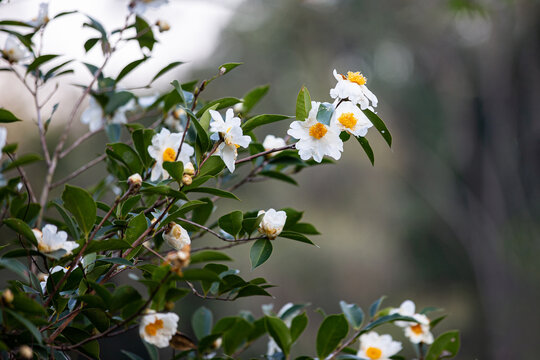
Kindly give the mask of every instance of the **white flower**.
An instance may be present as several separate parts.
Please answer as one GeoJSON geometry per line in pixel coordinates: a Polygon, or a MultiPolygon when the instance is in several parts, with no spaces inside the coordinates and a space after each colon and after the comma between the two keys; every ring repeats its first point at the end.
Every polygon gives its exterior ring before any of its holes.
{"type": "MultiPolygon", "coordinates": [[[[57,272],[62,271],[63,271],[65,274],[68,270],[69,269],[61,266],[56,266],[49,270],[51,275],[57,272]]],[[[49,275],[45,275],[42,277],[42,281],[40,281],[40,285],[42,290],[42,293],[45,293],[47,281],[49,275]]]]}
{"type": "Polygon", "coordinates": [[[338,106],[333,115],[331,121],[342,131],[346,131],[352,135],[357,137],[366,135],[369,128],[373,126],[371,122],[363,112],[355,105],[349,101],[345,101],[338,106]]]}
{"type": "Polygon", "coordinates": [[[100,129],[104,126],[105,119],[104,118],[103,110],[97,101],[92,97],[90,97],[89,105],[81,115],[81,122],[89,125],[89,130],[92,132],[98,131],[100,129]]]}
{"type": "Polygon", "coordinates": [[[246,148],[251,141],[250,137],[243,134],[242,128],[240,127],[241,121],[238,117],[234,117],[233,109],[229,108],[226,113],[225,122],[220,113],[210,109],[210,113],[213,120],[210,124],[211,139],[218,140],[221,134],[223,141],[218,147],[216,154],[219,154],[227,167],[231,173],[235,171],[235,163],[237,155],[237,149],[239,146],[246,148]]]}
{"type": "MultiPolygon", "coordinates": [[[[177,152],[181,142],[183,133],[172,133],[167,129],[163,128],[160,133],[153,136],[152,143],[148,148],[149,155],[157,161],[152,170],[150,181],[156,181],[161,177],[165,179],[169,178],[169,174],[163,167],[163,162],[166,161],[174,162],[176,158],[177,152]]],[[[178,157],[177,160],[187,164],[190,160],[190,156],[194,155],[194,150],[192,146],[184,142],[182,146],[181,152],[178,157]]]]}
{"type": "Polygon", "coordinates": [[[143,180],[140,174],[138,173],[136,173],[128,177],[127,181],[129,185],[132,185],[136,187],[142,185],[142,182],[143,180]]]}
{"type": "Polygon", "coordinates": [[[139,16],[141,16],[150,8],[158,8],[163,5],[168,3],[168,0],[134,0],[130,5],[131,8],[132,6],[132,11],[139,16]]]}
{"type": "Polygon", "coordinates": [[[370,101],[372,107],[376,107],[378,102],[377,97],[365,86],[367,79],[359,72],[354,72],[348,71],[347,76],[339,74],[334,68],[333,74],[338,82],[334,88],[330,90],[330,96],[335,99],[348,99],[355,104],[359,104],[363,110],[370,108],[370,101]]]}
{"type": "Polygon", "coordinates": [[[39,10],[37,18],[31,19],[33,20],[28,23],[31,25],[35,27],[36,28],[38,28],[48,23],[49,19],[48,14],[48,10],[49,4],[47,3],[40,3],[39,10]]]}
{"type": "Polygon", "coordinates": [[[163,238],[167,243],[168,245],[177,250],[181,250],[187,245],[192,244],[188,232],[180,225],[175,223],[171,223],[172,226],[169,227],[170,230],[163,233],[163,238]]]}
{"type": "Polygon", "coordinates": [[[1,153],[3,149],[6,144],[7,138],[7,129],[4,127],[0,127],[0,156],[1,158],[1,153]]]}
{"type": "Polygon", "coordinates": [[[58,231],[56,226],[51,224],[46,224],[42,229],[42,231],[35,229],[32,230],[38,242],[38,250],[45,253],[49,253],[62,249],[64,249],[66,252],[65,256],[71,254],[72,250],[80,246],[74,241],[67,241],[67,233],[64,231],[58,231]]]}
{"type": "Polygon", "coordinates": [[[295,145],[302,160],[307,160],[313,157],[315,161],[320,163],[325,155],[328,155],[336,160],[340,159],[343,148],[343,143],[339,136],[340,130],[331,121],[330,126],[319,123],[316,118],[320,102],[312,102],[312,106],[308,118],[304,121],[295,121],[291,123],[290,128],[286,133],[299,140],[295,145]]]}
{"type": "Polygon", "coordinates": [[[425,315],[421,314],[415,314],[412,316],[418,323],[410,323],[405,329],[405,335],[411,342],[416,344],[421,343],[429,344],[433,343],[434,339],[432,334],[430,331],[430,322],[429,318],[425,315]]]}
{"type": "Polygon", "coordinates": [[[21,43],[17,37],[13,35],[9,35],[6,40],[4,48],[2,51],[3,54],[6,59],[11,62],[20,62],[25,60],[31,57],[32,55],[28,49],[21,43]]]}
{"type": "Polygon", "coordinates": [[[265,212],[264,210],[260,210],[257,215],[258,216],[264,214],[258,230],[261,234],[265,235],[270,239],[275,239],[282,231],[286,221],[287,217],[285,211],[277,211],[271,208],[265,212]]]}
{"type": "MultiPolygon", "coordinates": [[[[391,310],[390,311],[390,315],[394,314],[398,314],[402,316],[407,316],[412,317],[415,313],[415,304],[413,301],[409,300],[405,300],[400,306],[399,308],[395,308],[391,310]]],[[[394,324],[400,327],[407,327],[413,323],[406,321],[395,321],[394,324]]]]}
{"type": "Polygon", "coordinates": [[[360,349],[357,354],[358,357],[374,360],[389,360],[390,357],[398,353],[402,348],[401,342],[394,341],[390,335],[380,335],[375,332],[370,332],[360,336],[360,349]]]}
{"type": "Polygon", "coordinates": [[[127,124],[128,120],[127,119],[126,112],[135,110],[136,106],[136,102],[133,98],[130,100],[125,104],[116,109],[116,110],[111,121],[112,123],[119,124],[127,124]]]}
{"type": "Polygon", "coordinates": [[[146,108],[153,104],[161,96],[158,94],[153,94],[155,95],[143,96],[138,98],[138,103],[141,107],[146,108]]]}
{"type": "Polygon", "coordinates": [[[157,21],[156,22],[156,27],[157,25],[160,32],[160,33],[163,32],[169,31],[171,27],[170,28],[170,24],[167,21],[163,20],[159,20],[157,21]]]}
{"type": "MultiPolygon", "coordinates": [[[[286,143],[284,139],[270,134],[266,136],[262,144],[264,148],[266,151],[278,148],[285,147],[286,143]]],[[[270,153],[269,156],[273,156],[277,154],[282,151],[275,151],[277,152],[270,153]]]]}
{"type": "Polygon", "coordinates": [[[143,316],[139,328],[139,332],[140,336],[143,340],[160,348],[163,348],[168,346],[171,339],[177,330],[179,318],[177,314],[169,312],[170,313],[153,313],[143,316]]]}

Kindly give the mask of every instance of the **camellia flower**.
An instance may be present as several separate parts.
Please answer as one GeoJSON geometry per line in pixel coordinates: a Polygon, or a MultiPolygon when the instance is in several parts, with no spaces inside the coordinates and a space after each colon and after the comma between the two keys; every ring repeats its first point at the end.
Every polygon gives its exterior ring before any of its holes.
{"type": "Polygon", "coordinates": [[[36,239],[38,243],[38,250],[45,253],[50,253],[62,249],[66,250],[66,255],[71,254],[72,250],[80,246],[74,241],[67,241],[68,234],[64,231],[58,231],[57,226],[50,224],[46,224],[42,229],[42,231],[35,229],[32,230],[36,239]]]}
{"type": "Polygon", "coordinates": [[[152,312],[142,317],[142,319],[139,328],[139,332],[140,336],[143,340],[160,348],[167,347],[172,337],[176,333],[179,319],[178,315],[174,313],[156,313],[152,312]]]}
{"type": "Polygon", "coordinates": [[[38,28],[48,23],[49,22],[48,11],[49,4],[47,3],[40,3],[39,8],[38,16],[28,23],[36,28],[38,28]]]}
{"type": "Polygon", "coordinates": [[[17,37],[13,35],[9,35],[6,40],[4,48],[2,51],[3,56],[10,62],[14,63],[23,61],[31,57],[32,55],[28,49],[21,43],[17,37]]]}
{"type": "Polygon", "coordinates": [[[94,132],[102,128],[104,124],[104,115],[102,107],[99,104],[93,97],[90,97],[88,109],[87,107],[81,116],[81,122],[88,125],[91,132],[94,132]]]}
{"type": "Polygon", "coordinates": [[[357,354],[358,357],[373,360],[389,360],[390,357],[398,353],[402,348],[401,342],[393,341],[391,336],[386,334],[382,335],[372,331],[372,332],[367,333],[360,336],[360,349],[357,354]]]}
{"type": "MultiPolygon", "coordinates": [[[[262,144],[265,150],[267,151],[273,149],[284,147],[287,145],[284,139],[270,134],[265,137],[265,138],[262,144]]],[[[273,156],[277,154],[282,151],[275,151],[277,152],[270,153],[269,156],[273,156]]]]}
{"type": "Polygon", "coordinates": [[[169,174],[163,167],[163,162],[167,161],[172,162],[176,160],[186,163],[190,162],[190,157],[194,154],[194,150],[192,146],[184,142],[180,153],[177,159],[176,158],[177,152],[180,145],[183,133],[171,133],[168,129],[163,128],[160,133],[153,136],[152,141],[152,145],[148,146],[148,154],[157,161],[152,170],[150,181],[156,181],[161,177],[165,179],[169,178],[169,174]]]}
{"type": "Polygon", "coordinates": [[[308,118],[304,121],[295,121],[291,123],[290,128],[286,133],[299,140],[295,145],[302,160],[307,160],[311,158],[320,163],[326,154],[337,160],[341,157],[341,153],[343,150],[343,143],[339,136],[340,130],[331,121],[330,126],[319,123],[316,118],[320,102],[312,102],[312,106],[308,118]]]}
{"type": "Polygon", "coordinates": [[[277,211],[272,208],[266,211],[260,210],[257,215],[259,216],[262,214],[264,214],[258,230],[261,234],[265,235],[271,240],[276,238],[282,231],[286,221],[287,217],[285,211],[277,211]]]}
{"type": "Polygon", "coordinates": [[[133,0],[130,4],[129,6],[131,7],[133,12],[139,16],[141,16],[150,8],[159,8],[159,7],[168,3],[168,0],[133,0]]]}
{"type": "Polygon", "coordinates": [[[334,69],[333,74],[338,82],[334,89],[330,89],[330,96],[335,99],[348,99],[355,104],[360,104],[362,110],[377,106],[378,101],[376,96],[368,89],[366,85],[367,79],[359,72],[348,72],[347,76],[340,74],[334,69]]]}
{"type": "Polygon", "coordinates": [[[163,234],[163,239],[173,248],[177,250],[181,250],[185,246],[191,244],[191,241],[188,232],[183,227],[178,224],[172,222],[167,225],[167,229],[163,234]]]}
{"type": "Polygon", "coordinates": [[[416,320],[416,322],[402,321],[396,321],[394,325],[404,328],[405,334],[410,340],[414,344],[422,342],[428,344],[433,343],[434,339],[430,331],[430,319],[424,314],[415,313],[415,306],[414,302],[410,300],[406,300],[401,304],[399,308],[395,308],[390,311],[390,314],[398,314],[402,316],[408,316],[416,320]]]}
{"type": "Polygon", "coordinates": [[[355,105],[349,101],[344,101],[336,109],[331,120],[341,131],[345,131],[356,137],[366,135],[369,128],[373,126],[371,122],[363,112],[355,105]]]}
{"type": "Polygon", "coordinates": [[[213,120],[210,124],[211,139],[214,140],[218,140],[220,136],[223,137],[223,142],[218,147],[216,154],[220,155],[225,164],[231,173],[235,171],[235,163],[237,156],[237,148],[242,147],[246,148],[251,141],[250,136],[244,135],[241,127],[240,126],[241,122],[240,118],[234,116],[233,109],[229,108],[226,113],[225,122],[220,113],[210,109],[210,113],[213,120]]]}
{"type": "Polygon", "coordinates": [[[3,149],[6,144],[7,138],[7,129],[4,127],[0,127],[0,157],[3,149]]]}

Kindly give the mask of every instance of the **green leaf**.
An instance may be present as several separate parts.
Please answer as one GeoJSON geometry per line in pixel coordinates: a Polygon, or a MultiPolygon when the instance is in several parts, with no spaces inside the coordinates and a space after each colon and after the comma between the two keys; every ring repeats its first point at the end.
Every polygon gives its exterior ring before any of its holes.
{"type": "Polygon", "coordinates": [[[1,309],[5,312],[6,312],[16,319],[21,324],[28,329],[35,339],[41,344],[43,339],[39,330],[34,324],[16,312],[11,310],[6,307],[4,307],[1,309]]]}
{"type": "Polygon", "coordinates": [[[184,97],[184,92],[181,86],[177,80],[173,80],[170,84],[174,87],[181,100],[182,104],[186,105],[185,95],[184,97]]]}
{"type": "Polygon", "coordinates": [[[176,182],[180,185],[182,185],[182,179],[184,171],[184,166],[182,161],[178,161],[174,162],[165,161],[164,163],[163,161],[163,167],[176,182]]]}
{"type": "Polygon", "coordinates": [[[301,314],[294,317],[291,323],[290,334],[291,332],[291,342],[294,343],[299,337],[305,329],[307,326],[308,322],[308,318],[305,312],[301,314]]]}
{"type": "Polygon", "coordinates": [[[349,328],[345,317],[341,314],[337,315],[331,315],[325,318],[318,331],[316,343],[317,354],[319,358],[324,359],[335,350],[342,340],[346,337],[349,328]]]}
{"type": "Polygon", "coordinates": [[[269,85],[263,85],[265,86],[260,86],[253,89],[244,95],[243,100],[243,106],[242,113],[245,114],[249,113],[250,110],[265,96],[269,89],[269,85]]]}
{"type": "Polygon", "coordinates": [[[214,110],[220,110],[234,105],[241,102],[241,100],[237,98],[233,97],[225,97],[227,98],[222,98],[214,100],[206,104],[200,109],[197,111],[196,116],[200,118],[201,118],[204,113],[209,109],[214,110]]]}
{"type": "Polygon", "coordinates": [[[125,91],[120,91],[114,93],[110,96],[105,108],[105,112],[108,114],[112,114],[115,111],[122,106],[127,104],[130,100],[134,98],[134,96],[131,92],[125,91]]]}
{"type": "Polygon", "coordinates": [[[137,32],[136,38],[138,42],[141,49],[146,48],[152,52],[153,47],[156,42],[151,28],[145,20],[137,15],[135,22],[135,28],[137,32]]]}
{"type": "Polygon", "coordinates": [[[261,287],[253,284],[250,284],[243,286],[238,292],[237,296],[234,298],[236,299],[244,297],[253,296],[271,296],[268,292],[261,287]]]}
{"type": "Polygon", "coordinates": [[[192,213],[192,221],[193,221],[201,225],[204,225],[209,218],[212,213],[214,206],[212,201],[208,198],[202,198],[198,200],[205,202],[205,204],[203,204],[194,209],[192,213]]]}
{"type": "Polygon", "coordinates": [[[206,307],[202,306],[194,312],[191,321],[193,331],[195,335],[199,340],[206,336],[210,334],[212,329],[213,323],[213,317],[212,312],[208,309],[206,307]]]}
{"type": "Polygon", "coordinates": [[[217,156],[212,156],[207,159],[207,160],[201,167],[198,176],[201,176],[210,175],[214,176],[220,173],[225,167],[225,165],[221,157],[217,156]]]}
{"type": "Polygon", "coordinates": [[[20,121],[22,120],[19,119],[9,111],[5,109],[1,108],[0,109],[0,123],[10,123],[20,121]]]}
{"type": "Polygon", "coordinates": [[[276,317],[270,316],[265,316],[265,325],[267,330],[270,335],[286,356],[289,354],[290,348],[292,341],[291,334],[286,324],[280,319],[276,317]]]}
{"type": "Polygon", "coordinates": [[[157,347],[144,341],[143,342],[143,343],[149,355],[150,359],[151,360],[159,360],[159,352],[157,347]]]}
{"type": "Polygon", "coordinates": [[[232,62],[230,63],[226,63],[221,65],[219,68],[220,75],[222,75],[226,74],[235,68],[243,64],[244,63],[238,62],[232,62]]]}
{"type": "Polygon", "coordinates": [[[31,228],[23,221],[19,219],[13,218],[7,218],[9,219],[4,219],[3,222],[10,228],[30,241],[30,243],[37,247],[38,243],[31,228]]]}
{"type": "Polygon", "coordinates": [[[191,118],[191,120],[196,129],[197,135],[197,142],[199,145],[203,153],[207,150],[210,144],[210,141],[209,136],[207,132],[202,126],[199,122],[195,115],[190,110],[186,109],[184,109],[186,112],[191,118]]]}
{"type": "Polygon", "coordinates": [[[132,137],[135,148],[141,159],[145,167],[148,167],[153,161],[153,160],[148,153],[147,148],[151,145],[151,141],[154,135],[155,135],[155,131],[151,129],[139,129],[132,132],[132,137]]]}
{"type": "Polygon", "coordinates": [[[226,354],[231,355],[248,337],[253,330],[254,326],[244,319],[240,317],[234,317],[235,321],[225,332],[222,338],[223,340],[223,347],[226,354]]]}
{"type": "Polygon", "coordinates": [[[2,172],[5,172],[12,169],[38,161],[41,161],[42,159],[40,155],[32,153],[28,153],[21,156],[17,158],[13,161],[6,165],[2,170],[2,172]]]}
{"type": "Polygon", "coordinates": [[[300,91],[297,97],[296,108],[296,119],[299,121],[304,121],[308,116],[311,109],[311,99],[310,94],[307,88],[303,86],[300,91]]]}
{"type": "Polygon", "coordinates": [[[59,56],[60,55],[49,54],[47,55],[43,55],[36,58],[28,65],[26,73],[28,73],[36,69],[43,64],[59,56]]]}
{"type": "Polygon", "coordinates": [[[304,234],[315,235],[319,235],[320,233],[312,224],[306,223],[296,223],[289,228],[291,231],[300,233],[304,234]]]}
{"type": "Polygon", "coordinates": [[[231,235],[236,238],[236,237],[242,228],[243,214],[241,211],[234,211],[230,213],[223,216],[218,219],[218,224],[220,228],[231,235]]]}
{"type": "Polygon", "coordinates": [[[68,215],[66,210],[59,204],[54,201],[49,204],[51,204],[55,207],[62,217],[67,227],[68,233],[75,239],[79,239],[80,235],[75,223],[72,217],[68,215]]]}
{"type": "Polygon", "coordinates": [[[87,235],[88,235],[93,226],[96,219],[96,215],[97,207],[91,195],[85,190],[76,186],[66,185],[62,195],[62,199],[64,203],[64,207],[74,216],[81,230],[87,235]]]}
{"type": "Polygon", "coordinates": [[[201,262],[220,261],[232,261],[232,259],[227,255],[221,252],[208,250],[210,251],[205,251],[194,253],[191,255],[190,264],[201,263],[201,262]]]}
{"type": "Polygon", "coordinates": [[[370,305],[369,311],[370,317],[372,317],[373,318],[377,312],[381,304],[386,297],[387,296],[381,296],[380,298],[370,305]]]}
{"type": "Polygon", "coordinates": [[[115,143],[111,144],[106,144],[110,149],[105,150],[109,156],[113,152],[115,156],[114,157],[119,160],[127,166],[131,174],[138,173],[142,173],[143,166],[141,161],[137,153],[131,147],[126,144],[122,143],[115,143]]]}
{"type": "Polygon", "coordinates": [[[111,299],[111,303],[110,307],[112,312],[119,310],[129,303],[141,299],[141,295],[132,287],[128,285],[123,285],[117,287],[114,292],[111,299]]]}
{"type": "Polygon", "coordinates": [[[173,62],[169,64],[163,68],[154,76],[150,82],[150,84],[163,75],[174,68],[182,64],[183,64],[183,62],[177,61],[178,62],[173,62]]]}
{"type": "Polygon", "coordinates": [[[364,113],[373,124],[375,128],[379,131],[384,139],[387,143],[390,148],[392,144],[392,137],[390,133],[382,119],[379,118],[375,113],[368,109],[364,110],[362,110],[364,113]]]}
{"type": "MultiPolygon", "coordinates": [[[[87,339],[92,335],[87,332],[81,329],[69,326],[61,333],[73,344],[75,344],[87,339]]],[[[99,359],[100,351],[98,340],[94,340],[87,343],[83,345],[78,349],[87,355],[94,359],[99,359]]]]}
{"type": "Polygon", "coordinates": [[[273,250],[273,246],[270,240],[266,239],[259,239],[254,242],[251,248],[250,253],[250,258],[252,266],[252,270],[261,265],[269,258],[273,250]]]}
{"type": "Polygon", "coordinates": [[[344,301],[340,301],[340,306],[347,320],[356,331],[361,328],[364,317],[364,314],[361,308],[355,304],[349,304],[344,301]]]}
{"type": "Polygon", "coordinates": [[[256,217],[254,217],[244,218],[243,222],[242,223],[242,227],[243,229],[248,235],[254,232],[259,226],[264,216],[264,214],[262,214],[256,217]]]}
{"type": "Polygon", "coordinates": [[[367,332],[377,327],[386,323],[397,321],[402,321],[417,322],[414,318],[406,316],[402,316],[398,314],[391,314],[393,315],[389,315],[383,316],[365,326],[363,330],[362,329],[362,333],[367,332]]]}
{"type": "Polygon", "coordinates": [[[450,358],[456,356],[459,350],[460,346],[460,335],[458,330],[453,330],[444,333],[439,336],[433,343],[430,347],[426,355],[425,360],[437,360],[443,358],[450,358]]]}
{"type": "Polygon", "coordinates": [[[97,308],[86,308],[83,313],[90,321],[94,325],[98,331],[102,332],[107,330],[109,328],[110,322],[109,318],[106,313],[102,310],[97,308]]]}
{"type": "Polygon", "coordinates": [[[28,275],[29,273],[28,269],[25,265],[18,261],[13,259],[5,258],[0,258],[0,267],[3,267],[8,269],[17,274],[24,280],[28,280],[28,275]]]}
{"type": "Polygon", "coordinates": [[[84,47],[85,51],[86,52],[90,51],[97,43],[97,42],[101,40],[101,38],[90,38],[84,43],[84,47]]]}
{"type": "Polygon", "coordinates": [[[16,293],[14,296],[13,305],[16,311],[25,313],[33,315],[47,316],[47,313],[41,304],[32,299],[28,297],[23,293],[16,293]]]}
{"type": "Polygon", "coordinates": [[[282,237],[290,239],[309,244],[314,245],[315,245],[312,241],[302,234],[291,231],[282,231],[279,236],[282,237]]]}
{"type": "Polygon", "coordinates": [[[97,259],[96,262],[98,261],[115,264],[121,265],[125,265],[131,267],[135,265],[130,261],[124,258],[114,257],[112,258],[105,258],[97,259]]]}
{"type": "Polygon", "coordinates": [[[260,126],[291,118],[290,116],[284,115],[266,114],[262,114],[251,118],[242,124],[241,126],[244,133],[247,133],[260,126]]]}
{"type": "Polygon", "coordinates": [[[131,360],[144,360],[143,358],[135,354],[125,350],[121,350],[121,352],[125,355],[131,360]]]}
{"type": "Polygon", "coordinates": [[[330,121],[335,110],[332,104],[323,102],[319,106],[319,108],[317,113],[316,118],[318,122],[328,126],[330,125],[330,121]]]}
{"type": "Polygon", "coordinates": [[[266,171],[262,171],[259,173],[260,175],[279,180],[298,186],[298,183],[291,177],[278,171],[268,170],[266,171]]]}
{"type": "Polygon", "coordinates": [[[232,193],[227,191],[215,188],[204,187],[200,187],[198,188],[190,189],[185,192],[187,192],[193,193],[191,192],[200,193],[205,193],[225,198],[240,200],[237,196],[232,193]]]}
{"type": "Polygon", "coordinates": [[[365,137],[356,137],[357,140],[362,147],[364,151],[368,157],[373,166],[374,164],[374,154],[372,149],[368,141],[365,137]]]}
{"type": "Polygon", "coordinates": [[[189,281],[193,280],[208,281],[214,282],[216,281],[220,282],[221,278],[215,273],[209,270],[205,269],[187,269],[183,271],[183,275],[182,278],[189,281]]]}
{"type": "Polygon", "coordinates": [[[178,218],[183,216],[188,212],[202,205],[207,204],[206,202],[197,200],[193,200],[184,204],[178,209],[173,212],[172,212],[160,223],[159,228],[163,227],[164,226],[170,222],[175,220],[178,218]]]}
{"type": "Polygon", "coordinates": [[[148,59],[148,57],[142,57],[144,58],[133,61],[124,67],[119,74],[116,79],[117,83],[137,67],[148,59]]]}
{"type": "Polygon", "coordinates": [[[125,235],[125,239],[129,244],[133,244],[147,229],[148,225],[144,212],[142,212],[136,216],[129,221],[125,235]]]}
{"type": "MultiPolygon", "coordinates": [[[[188,201],[188,200],[184,193],[173,189],[168,186],[164,185],[160,185],[158,186],[147,186],[140,189],[141,194],[142,193],[146,193],[163,195],[173,197],[177,199],[180,199],[188,201]]],[[[149,185],[145,183],[143,183],[143,187],[145,185],[149,185]]]]}

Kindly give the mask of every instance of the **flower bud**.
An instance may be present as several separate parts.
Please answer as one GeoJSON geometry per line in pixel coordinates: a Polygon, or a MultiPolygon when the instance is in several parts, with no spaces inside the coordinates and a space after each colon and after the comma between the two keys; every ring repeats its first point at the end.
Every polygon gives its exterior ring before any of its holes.
{"type": "Polygon", "coordinates": [[[241,101],[240,103],[235,104],[233,108],[234,112],[237,113],[241,113],[243,112],[245,108],[244,109],[244,105],[241,101]]]}
{"type": "Polygon", "coordinates": [[[162,20],[157,20],[156,25],[156,27],[157,25],[161,34],[161,32],[165,32],[169,30],[170,30],[170,26],[166,21],[162,20]]]}
{"type": "Polygon", "coordinates": [[[13,302],[14,298],[13,292],[9,289],[7,289],[3,291],[2,295],[2,299],[5,304],[9,304],[13,302]]]}
{"type": "Polygon", "coordinates": [[[184,174],[192,175],[196,174],[195,173],[194,165],[190,162],[188,162],[188,163],[184,165],[184,174]]]}
{"type": "Polygon", "coordinates": [[[275,239],[282,231],[286,221],[287,216],[284,211],[277,211],[273,209],[269,209],[268,211],[261,210],[258,212],[258,216],[264,214],[263,218],[259,226],[258,231],[262,234],[267,236],[271,240],[275,239]]]}
{"type": "Polygon", "coordinates": [[[222,338],[220,338],[222,337],[218,338],[212,343],[211,348],[213,349],[217,349],[221,347],[222,343],[222,338]]]}
{"type": "Polygon", "coordinates": [[[184,228],[177,224],[173,222],[167,224],[166,230],[163,234],[163,238],[168,244],[168,245],[177,250],[182,250],[185,246],[190,244],[191,242],[188,232],[184,228]]]}
{"type": "Polygon", "coordinates": [[[27,345],[22,345],[19,349],[19,354],[22,358],[27,359],[32,359],[33,357],[33,352],[31,348],[27,345]]]}
{"type": "Polygon", "coordinates": [[[182,183],[187,186],[191,185],[192,183],[192,177],[190,175],[186,174],[184,174],[182,178],[182,183]]]}
{"type": "Polygon", "coordinates": [[[164,306],[165,310],[170,311],[174,310],[175,304],[173,301],[167,301],[164,306]]]}
{"type": "Polygon", "coordinates": [[[139,188],[142,184],[142,178],[140,174],[136,173],[130,176],[129,177],[127,181],[128,185],[132,186],[135,188],[139,188]]]}
{"type": "Polygon", "coordinates": [[[172,114],[175,119],[180,119],[181,116],[186,114],[185,110],[183,109],[177,109],[175,110],[174,110],[172,114]]]}
{"type": "Polygon", "coordinates": [[[221,75],[225,74],[226,70],[226,69],[225,67],[221,67],[219,70],[219,75],[221,75]]]}
{"type": "Polygon", "coordinates": [[[171,270],[181,276],[182,274],[182,269],[189,265],[190,259],[190,245],[185,245],[181,250],[177,251],[172,251],[167,254],[165,260],[164,264],[171,265],[171,270]]]}

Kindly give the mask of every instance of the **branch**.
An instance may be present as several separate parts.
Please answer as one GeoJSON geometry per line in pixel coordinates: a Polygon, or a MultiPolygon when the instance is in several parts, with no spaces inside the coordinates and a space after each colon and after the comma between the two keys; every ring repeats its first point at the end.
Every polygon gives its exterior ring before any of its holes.
{"type": "Polygon", "coordinates": [[[95,134],[100,132],[104,130],[104,128],[101,128],[97,130],[92,132],[87,132],[76,140],[65,150],[59,154],[59,158],[61,159],[65,157],[66,156],[77,147],[82,143],[91,137],[95,134]]]}
{"type": "Polygon", "coordinates": [[[288,149],[293,149],[295,148],[295,144],[291,144],[279,148],[275,148],[256,154],[247,157],[236,161],[235,164],[237,164],[249,161],[258,157],[266,155],[274,152],[281,151],[288,149]]]}
{"type": "MultiPolygon", "coordinates": [[[[37,200],[34,194],[25,172],[21,167],[17,166],[16,167],[21,177],[21,179],[23,183],[32,202],[37,202],[37,200]]],[[[11,160],[11,161],[15,161],[13,157],[10,153],[6,153],[11,160]]]]}
{"type": "Polygon", "coordinates": [[[106,158],[106,154],[104,154],[100,156],[89,162],[66,177],[62,179],[57,182],[50,185],[50,189],[52,189],[59,186],[76,177],[85,171],[94,166],[105,159],[106,158]]]}

